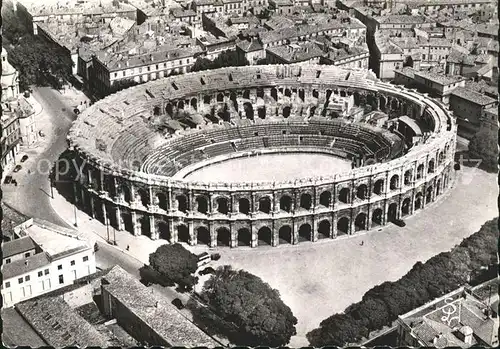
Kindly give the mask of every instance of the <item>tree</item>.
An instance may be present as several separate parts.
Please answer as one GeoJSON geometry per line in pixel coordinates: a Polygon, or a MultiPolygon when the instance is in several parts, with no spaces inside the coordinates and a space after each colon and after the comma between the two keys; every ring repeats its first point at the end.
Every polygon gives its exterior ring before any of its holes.
{"type": "Polygon", "coordinates": [[[248,60],[244,57],[240,56],[237,51],[231,50],[227,50],[219,54],[213,61],[212,61],[204,57],[199,57],[191,68],[192,73],[193,72],[214,69],[225,67],[236,66],[242,66],[249,65],[248,60]]]}
{"type": "Polygon", "coordinates": [[[128,78],[129,79],[124,79],[118,80],[114,82],[111,89],[112,93],[117,92],[124,89],[134,86],[138,85],[138,84],[135,80],[128,78]]]}
{"type": "Polygon", "coordinates": [[[486,128],[481,128],[472,138],[469,143],[468,150],[469,148],[469,157],[474,160],[475,159],[481,159],[482,161],[481,165],[485,170],[493,172],[497,172],[498,168],[498,134],[486,128]]]}
{"type": "Polygon", "coordinates": [[[150,266],[164,277],[169,280],[178,284],[182,288],[189,290],[197,283],[198,278],[191,275],[196,272],[198,259],[196,255],[187,250],[180,244],[177,243],[172,245],[161,245],[155,252],[150,254],[149,258],[150,266]]]}
{"type": "Polygon", "coordinates": [[[220,328],[221,334],[225,336],[236,345],[256,346],[263,345],[274,347],[283,346],[287,344],[292,336],[296,334],[295,326],[298,322],[291,310],[280,298],[279,292],[273,289],[258,277],[242,270],[237,271],[226,265],[218,268],[215,273],[205,284],[201,296],[211,309],[222,321],[220,328]]]}

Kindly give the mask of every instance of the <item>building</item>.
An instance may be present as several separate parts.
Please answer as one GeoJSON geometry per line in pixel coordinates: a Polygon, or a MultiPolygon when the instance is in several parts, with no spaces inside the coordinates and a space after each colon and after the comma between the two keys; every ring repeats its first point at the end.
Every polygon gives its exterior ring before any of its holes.
{"type": "Polygon", "coordinates": [[[397,321],[398,346],[423,347],[435,347],[439,348],[450,347],[468,348],[472,346],[478,346],[493,347],[498,346],[498,333],[499,321],[497,310],[486,303],[480,300],[469,287],[462,287],[399,317],[397,321]]]}
{"type": "Polygon", "coordinates": [[[223,52],[229,50],[234,50],[236,47],[235,38],[231,37],[230,38],[222,37],[216,37],[216,36],[208,34],[197,38],[197,43],[205,55],[207,59],[213,60],[219,56],[223,52]]]}
{"type": "Polygon", "coordinates": [[[432,2],[423,0],[416,1],[410,0],[406,0],[407,3],[412,4],[412,6],[418,9],[420,13],[429,14],[434,14],[444,9],[449,9],[455,12],[455,11],[480,10],[487,9],[494,2],[491,0],[433,0],[432,2]]]}
{"type": "Polygon", "coordinates": [[[369,52],[367,48],[362,46],[355,46],[351,47],[345,46],[341,46],[337,47],[330,47],[320,60],[320,64],[328,64],[340,66],[347,68],[351,68],[368,69],[369,59],[369,52]]]}
{"type": "Polygon", "coordinates": [[[470,133],[475,133],[479,128],[482,120],[485,116],[486,110],[494,108],[498,105],[498,100],[472,90],[470,90],[464,87],[456,87],[451,93],[449,100],[450,109],[452,110],[457,118],[457,125],[470,133]]]}
{"type": "Polygon", "coordinates": [[[2,91],[1,102],[3,103],[9,100],[15,100],[19,94],[19,75],[16,69],[9,63],[8,58],[8,54],[6,50],[2,47],[1,55],[2,63],[2,74],[1,79],[2,91]]]}
{"type": "Polygon", "coordinates": [[[461,76],[456,76],[445,75],[423,71],[418,71],[410,67],[405,67],[401,69],[394,70],[395,75],[394,79],[394,83],[405,86],[418,89],[422,92],[427,93],[434,97],[440,98],[444,103],[448,104],[450,95],[454,89],[465,86],[465,78],[461,76]]]}
{"type": "Polygon", "coordinates": [[[13,229],[24,233],[17,232],[16,235],[27,235],[25,236],[2,244],[3,263],[2,268],[3,280],[1,293],[4,307],[10,307],[17,303],[65,286],[71,283],[78,278],[95,273],[96,269],[93,247],[90,243],[77,238],[72,230],[53,225],[47,222],[30,220],[13,229]]]}
{"type": "Polygon", "coordinates": [[[149,289],[119,266],[115,266],[112,270],[103,277],[101,285],[101,292],[103,300],[104,313],[108,318],[113,319],[137,340],[150,345],[197,347],[221,347],[219,343],[206,334],[189,320],[179,313],[176,308],[164,299],[154,295],[149,289]]]}
{"type": "Polygon", "coordinates": [[[294,7],[294,1],[292,0],[269,0],[269,7],[273,10],[278,14],[283,15],[288,15],[292,14],[294,7]]]}
{"type": "Polygon", "coordinates": [[[18,115],[12,108],[12,104],[7,104],[7,107],[12,109],[2,109],[1,121],[2,131],[1,139],[2,159],[2,180],[13,167],[16,163],[21,141],[20,126],[18,115]]]}
{"type": "Polygon", "coordinates": [[[444,69],[446,63],[446,59],[450,53],[452,48],[452,44],[449,39],[441,38],[429,38],[429,40],[421,42],[419,44],[421,51],[421,67],[424,68],[439,66],[444,69]]]}
{"type": "Polygon", "coordinates": [[[325,53],[325,52],[319,48],[316,44],[308,42],[303,43],[296,43],[280,46],[276,46],[266,49],[266,62],[270,64],[280,64],[303,63],[318,64],[325,53]]]}
{"type": "Polygon", "coordinates": [[[259,60],[265,59],[266,55],[266,51],[263,48],[262,44],[256,39],[249,38],[249,39],[238,42],[236,46],[236,50],[239,57],[243,57],[247,59],[250,65],[256,64],[259,60]]]}

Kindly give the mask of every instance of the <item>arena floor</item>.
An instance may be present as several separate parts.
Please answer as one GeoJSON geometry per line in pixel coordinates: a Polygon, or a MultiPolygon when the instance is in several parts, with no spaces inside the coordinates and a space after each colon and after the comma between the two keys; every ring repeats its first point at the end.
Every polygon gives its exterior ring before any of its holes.
{"type": "MultiPolygon", "coordinates": [[[[441,252],[450,250],[464,238],[477,231],[484,222],[498,216],[496,201],[498,194],[495,174],[489,174],[474,168],[463,167],[455,181],[454,186],[430,206],[405,220],[407,225],[404,229],[391,224],[382,229],[346,239],[340,239],[336,241],[322,240],[314,243],[304,242],[299,245],[285,245],[278,247],[247,249],[215,248],[223,257],[212,266],[231,264],[233,268],[246,270],[260,277],[280,292],[282,299],[292,310],[298,319],[297,335],[293,337],[289,345],[294,348],[309,345],[305,335],[313,329],[318,327],[320,322],[336,312],[341,312],[352,303],[360,301],[364,293],[374,286],[385,281],[395,281],[408,272],[417,261],[424,261],[441,252]]],[[[188,248],[197,254],[208,249],[199,246],[188,248]]]]}
{"type": "Polygon", "coordinates": [[[184,177],[185,179],[195,181],[234,182],[267,181],[284,181],[293,179],[320,176],[326,176],[351,170],[351,162],[347,160],[330,155],[313,153],[287,153],[283,154],[265,154],[249,157],[242,157],[208,165],[193,172],[184,177]]]}

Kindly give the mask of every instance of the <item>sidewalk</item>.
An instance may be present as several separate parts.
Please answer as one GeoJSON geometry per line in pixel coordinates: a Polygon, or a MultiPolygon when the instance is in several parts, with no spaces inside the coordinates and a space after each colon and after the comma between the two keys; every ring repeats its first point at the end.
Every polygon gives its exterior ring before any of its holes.
{"type": "MultiPolygon", "coordinates": [[[[87,240],[106,243],[108,239],[108,230],[111,241],[115,235],[117,244],[116,248],[136,259],[144,264],[149,264],[149,254],[155,252],[158,247],[167,243],[165,240],[152,240],[146,236],[135,237],[130,232],[124,231],[119,231],[110,226],[108,228],[98,220],[92,218],[78,209],[76,210],[77,226],[76,228],[79,232],[79,236],[85,236],[87,240]],[[129,251],[126,251],[126,246],[130,247],[129,251]]],[[[51,199],[52,206],[59,216],[70,225],[74,227],[75,219],[75,210],[73,205],[69,202],[54,189],[54,199],[51,199]]]]}

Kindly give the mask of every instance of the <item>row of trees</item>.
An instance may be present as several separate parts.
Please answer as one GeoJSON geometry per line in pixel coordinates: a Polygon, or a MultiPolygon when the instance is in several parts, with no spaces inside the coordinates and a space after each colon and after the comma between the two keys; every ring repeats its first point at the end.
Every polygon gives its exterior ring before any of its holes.
{"type": "Polygon", "coordinates": [[[14,12],[12,4],[5,4],[2,8],[2,17],[3,21],[2,26],[3,44],[9,55],[9,59],[19,72],[19,80],[20,90],[27,90],[30,85],[51,86],[57,88],[61,88],[63,83],[69,81],[72,75],[72,71],[73,63],[69,52],[55,43],[33,34],[32,29],[26,26],[24,21],[14,12]]]}
{"type": "MultiPolygon", "coordinates": [[[[234,344],[252,346],[264,345],[274,347],[286,345],[292,336],[296,334],[297,319],[293,315],[291,309],[282,302],[279,293],[258,277],[247,272],[239,270],[234,270],[229,266],[218,267],[215,273],[205,284],[200,297],[204,304],[191,300],[187,306],[192,309],[194,321],[209,333],[221,335],[229,339],[234,344]]],[[[141,281],[145,283],[155,283],[165,286],[173,286],[177,284],[182,290],[191,290],[198,280],[194,275],[197,269],[197,256],[186,250],[181,244],[161,245],[149,258],[150,266],[145,266],[140,269],[141,281]]]]}
{"type": "Polygon", "coordinates": [[[223,52],[216,57],[213,61],[203,57],[199,57],[191,68],[192,73],[193,72],[214,69],[225,67],[236,66],[244,66],[249,65],[248,60],[244,57],[239,55],[236,51],[232,50],[228,50],[223,52]]]}
{"type": "Polygon", "coordinates": [[[497,172],[498,170],[499,159],[498,156],[498,129],[496,132],[485,128],[481,128],[472,138],[469,143],[468,149],[469,151],[469,157],[472,159],[481,159],[482,162],[480,167],[484,169],[489,172],[497,172]]]}
{"type": "MultiPolygon", "coordinates": [[[[497,266],[498,218],[485,223],[479,231],[464,240],[449,252],[441,253],[433,257],[425,263],[418,262],[408,273],[396,282],[386,282],[371,289],[363,296],[362,301],[351,305],[342,313],[335,314],[320,323],[320,327],[308,333],[307,337],[311,345],[316,346],[336,345],[341,346],[351,343],[359,342],[363,337],[367,338],[371,331],[382,329],[385,325],[389,325],[401,315],[453,290],[466,283],[474,284],[484,280],[484,273],[479,272],[486,266],[497,266]]],[[[493,268],[489,273],[489,277],[494,277],[497,269],[493,268]]]]}

